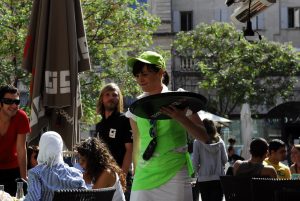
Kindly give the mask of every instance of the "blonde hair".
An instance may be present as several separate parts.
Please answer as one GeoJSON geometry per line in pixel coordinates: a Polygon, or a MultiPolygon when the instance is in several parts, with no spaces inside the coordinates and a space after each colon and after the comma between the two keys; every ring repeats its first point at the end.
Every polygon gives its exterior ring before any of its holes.
{"type": "Polygon", "coordinates": [[[97,114],[103,115],[105,110],[104,107],[103,102],[103,98],[104,94],[108,91],[116,91],[118,93],[119,99],[116,111],[119,112],[123,112],[123,97],[121,92],[120,89],[117,84],[113,83],[108,83],[110,84],[107,84],[102,88],[97,102],[96,109],[97,114]]]}

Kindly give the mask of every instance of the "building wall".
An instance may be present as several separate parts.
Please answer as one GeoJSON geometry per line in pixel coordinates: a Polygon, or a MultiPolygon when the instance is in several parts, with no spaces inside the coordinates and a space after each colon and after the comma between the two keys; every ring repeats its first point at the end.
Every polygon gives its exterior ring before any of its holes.
{"type": "MultiPolygon", "coordinates": [[[[161,24],[156,32],[153,37],[153,45],[154,47],[158,46],[162,49],[169,52],[171,56],[171,46],[173,39],[174,33],[173,35],[172,28],[172,8],[171,10],[172,1],[170,0],[150,0],[148,1],[149,7],[149,12],[161,18],[161,24]]],[[[172,81],[171,65],[172,63],[170,57],[166,62],[167,67],[167,71],[169,74],[172,81]]],[[[168,88],[172,88],[172,83],[170,83],[168,88]]]]}
{"type": "MultiPolygon", "coordinates": [[[[230,16],[239,5],[240,4],[234,4],[229,7],[225,6],[225,0],[151,0],[147,2],[151,4],[152,13],[162,17],[161,18],[163,23],[154,38],[154,45],[162,46],[163,49],[172,51],[170,45],[175,35],[180,29],[180,12],[184,12],[188,11],[192,12],[192,23],[194,28],[200,23],[211,23],[215,21],[232,22],[230,16]]],[[[252,23],[253,29],[258,31],[262,36],[270,40],[280,42],[291,42],[294,47],[300,50],[300,28],[288,28],[288,14],[287,9],[293,7],[300,7],[300,0],[277,0],[277,2],[269,7],[267,9],[251,19],[252,23]]],[[[172,73],[173,78],[171,87],[174,91],[178,88],[183,88],[189,91],[201,93],[207,97],[211,95],[206,92],[202,92],[198,87],[201,79],[201,74],[195,67],[192,61],[187,61],[186,59],[173,57],[169,62],[172,65],[168,65],[168,71],[172,73]]],[[[273,126],[264,119],[254,120],[255,124],[254,127],[253,136],[259,136],[269,138],[280,137],[281,132],[280,127],[273,126]]],[[[239,120],[236,118],[237,123],[233,129],[231,127],[227,137],[233,136],[240,137],[239,120]]],[[[247,25],[240,23],[234,25],[241,30],[247,25]]],[[[300,94],[300,86],[297,86],[295,90],[296,94],[300,94]]],[[[268,108],[263,108],[259,109],[264,113],[267,113],[268,108]]],[[[300,100],[299,95],[294,100],[300,100]]],[[[239,114],[239,109],[237,109],[235,113],[239,114]]],[[[278,100],[279,105],[283,100],[278,100]]]]}
{"type": "MultiPolygon", "coordinates": [[[[180,29],[180,12],[188,11],[192,11],[192,19],[193,27],[196,27],[200,23],[211,23],[215,21],[231,22],[230,15],[234,12],[232,11],[240,5],[238,4],[234,4],[229,7],[226,6],[224,0],[148,0],[149,8],[149,12],[160,17],[162,23],[154,36],[154,42],[153,46],[158,46],[172,54],[171,45],[175,35],[180,29]]],[[[264,37],[270,40],[281,42],[291,42],[295,48],[300,49],[300,28],[287,28],[287,8],[292,7],[300,7],[300,0],[277,0],[277,2],[266,9],[257,16],[252,18],[253,29],[255,29],[264,37]]],[[[172,77],[173,83],[168,86],[174,90],[180,87],[189,89],[190,90],[196,90],[194,86],[196,86],[200,78],[196,70],[182,68],[182,62],[177,58],[170,58],[167,63],[168,68],[167,70],[172,77]],[[192,75],[194,71],[196,73],[192,75]]],[[[238,29],[243,30],[241,29],[247,25],[241,23],[235,24],[238,29]]]]}

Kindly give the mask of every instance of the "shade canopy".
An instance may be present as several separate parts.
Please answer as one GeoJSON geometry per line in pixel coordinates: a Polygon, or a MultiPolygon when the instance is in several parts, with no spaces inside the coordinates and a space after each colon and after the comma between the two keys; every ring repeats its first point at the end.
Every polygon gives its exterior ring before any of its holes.
{"type": "Polygon", "coordinates": [[[300,113],[300,102],[298,101],[289,101],[291,102],[286,102],[278,105],[272,108],[267,114],[267,118],[275,118],[279,119],[284,118],[292,119],[296,119],[299,117],[300,113]]]}

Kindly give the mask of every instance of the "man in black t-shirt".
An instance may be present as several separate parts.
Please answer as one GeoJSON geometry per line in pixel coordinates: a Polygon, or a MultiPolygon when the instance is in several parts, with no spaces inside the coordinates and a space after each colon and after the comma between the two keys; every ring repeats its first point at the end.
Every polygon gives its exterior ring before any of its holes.
{"type": "Polygon", "coordinates": [[[131,129],[129,121],[122,112],[123,110],[123,98],[120,90],[118,86],[113,83],[109,84],[105,85],[100,94],[97,104],[97,112],[101,115],[102,119],[96,126],[96,133],[97,137],[101,138],[107,145],[112,155],[118,164],[122,169],[127,176],[132,160],[132,136],[131,129]]]}

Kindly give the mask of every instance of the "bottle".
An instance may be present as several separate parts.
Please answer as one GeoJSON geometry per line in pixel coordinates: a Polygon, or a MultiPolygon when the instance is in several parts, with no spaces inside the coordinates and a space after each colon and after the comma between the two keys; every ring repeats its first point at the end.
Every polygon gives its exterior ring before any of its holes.
{"type": "Polygon", "coordinates": [[[21,199],[22,201],[24,197],[23,186],[23,182],[17,182],[17,188],[16,195],[16,199],[21,201],[21,199]]]}

